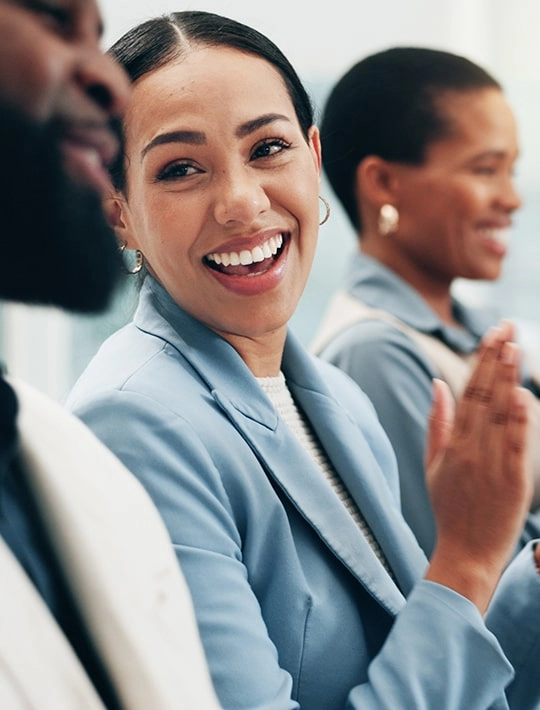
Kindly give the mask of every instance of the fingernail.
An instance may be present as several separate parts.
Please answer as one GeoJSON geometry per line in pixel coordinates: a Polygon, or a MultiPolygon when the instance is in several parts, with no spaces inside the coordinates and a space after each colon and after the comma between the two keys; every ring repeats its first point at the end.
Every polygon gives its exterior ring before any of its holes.
{"type": "Polygon", "coordinates": [[[501,332],[501,328],[498,326],[491,326],[488,330],[483,336],[482,341],[484,344],[489,344],[497,338],[500,337],[501,332]]]}
{"type": "Polygon", "coordinates": [[[514,391],[514,400],[517,406],[523,408],[527,408],[531,399],[531,395],[530,391],[523,387],[516,387],[514,391]]]}
{"type": "Polygon", "coordinates": [[[503,347],[501,355],[501,359],[504,364],[513,365],[517,365],[519,358],[519,348],[515,343],[511,342],[506,342],[503,347]]]}

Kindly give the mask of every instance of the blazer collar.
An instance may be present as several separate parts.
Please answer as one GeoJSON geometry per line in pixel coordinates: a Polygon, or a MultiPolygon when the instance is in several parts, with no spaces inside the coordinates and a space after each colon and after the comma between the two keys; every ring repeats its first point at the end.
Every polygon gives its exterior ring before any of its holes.
{"type": "MultiPolygon", "coordinates": [[[[352,420],[334,398],[320,373],[317,363],[289,332],[284,352],[283,370],[294,397],[303,410],[311,413],[311,423],[326,452],[375,535],[392,568],[400,588],[395,585],[337,496],[328,495],[329,484],[291,432],[279,419],[272,404],[262,391],[257,381],[236,351],[225,340],[180,309],[159,284],[147,278],[135,320],[138,327],[161,337],[175,347],[206,385],[221,408],[248,443],[268,475],[275,481],[332,552],[390,613],[397,613],[413,585],[424,572],[427,562],[412,533],[406,524],[387,485],[379,463],[358,423],[352,420]]],[[[387,452],[383,462],[395,467],[395,462],[387,452]]]]}
{"type": "Polygon", "coordinates": [[[277,415],[272,405],[263,393],[257,381],[238,353],[228,342],[187,313],[176,304],[162,286],[147,275],[142,289],[139,304],[134,319],[135,325],[144,331],[161,338],[175,348],[181,357],[189,364],[211,392],[219,392],[222,399],[230,402],[234,409],[240,412],[248,419],[254,420],[273,431],[277,424],[277,415]]]}

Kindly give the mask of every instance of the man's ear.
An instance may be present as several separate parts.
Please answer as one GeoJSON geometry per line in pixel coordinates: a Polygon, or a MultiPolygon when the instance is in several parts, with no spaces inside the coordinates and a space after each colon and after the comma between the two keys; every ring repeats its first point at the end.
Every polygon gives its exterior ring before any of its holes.
{"type": "Polygon", "coordinates": [[[378,156],[366,156],[359,164],[356,171],[357,189],[359,193],[364,199],[372,204],[379,206],[388,203],[396,205],[398,202],[399,181],[396,172],[392,163],[383,159],[378,156]]]}

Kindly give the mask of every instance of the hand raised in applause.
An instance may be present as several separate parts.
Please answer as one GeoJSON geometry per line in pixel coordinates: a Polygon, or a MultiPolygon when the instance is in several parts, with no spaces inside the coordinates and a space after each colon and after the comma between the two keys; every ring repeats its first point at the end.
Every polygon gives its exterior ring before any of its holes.
{"type": "Polygon", "coordinates": [[[426,578],[449,587],[469,598],[484,613],[500,576],[510,557],[525,519],[532,495],[532,479],[528,454],[530,393],[518,386],[519,350],[513,341],[515,328],[509,323],[505,322],[491,330],[484,338],[475,367],[463,395],[455,409],[447,386],[439,380],[434,383],[434,396],[426,454],[427,481],[437,526],[437,541],[426,578]]]}

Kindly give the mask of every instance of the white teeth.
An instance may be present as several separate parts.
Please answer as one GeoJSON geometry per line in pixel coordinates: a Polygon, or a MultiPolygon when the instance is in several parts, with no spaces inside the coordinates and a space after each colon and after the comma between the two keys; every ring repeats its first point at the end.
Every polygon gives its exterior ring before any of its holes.
{"type": "Polygon", "coordinates": [[[262,262],[264,259],[264,253],[261,247],[256,247],[251,251],[254,263],[262,262]]]}
{"type": "Polygon", "coordinates": [[[251,251],[245,250],[240,252],[240,261],[241,265],[248,265],[254,262],[251,251]]]}
{"type": "Polygon", "coordinates": [[[509,236],[509,229],[488,229],[486,228],[481,230],[483,234],[486,238],[490,239],[504,245],[508,244],[509,236]]]}
{"type": "Polygon", "coordinates": [[[242,250],[241,252],[219,253],[212,253],[206,256],[208,261],[212,261],[226,267],[230,265],[235,266],[240,265],[247,266],[254,263],[258,263],[276,254],[283,244],[283,236],[280,234],[275,237],[270,238],[260,246],[256,246],[251,250],[242,250]]]}

